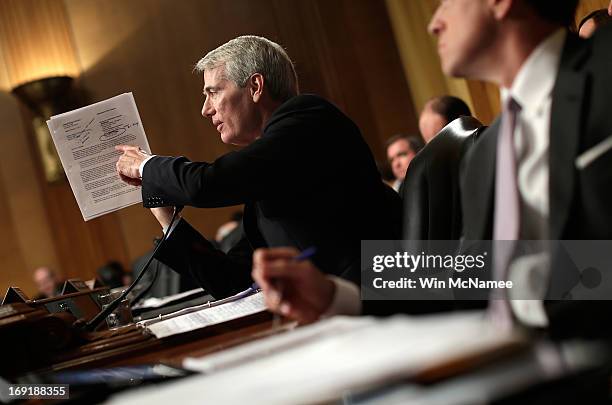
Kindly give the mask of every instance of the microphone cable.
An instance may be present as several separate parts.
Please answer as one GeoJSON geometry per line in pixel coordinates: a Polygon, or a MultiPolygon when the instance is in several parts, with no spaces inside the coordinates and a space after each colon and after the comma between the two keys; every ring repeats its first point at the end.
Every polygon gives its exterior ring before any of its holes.
{"type": "Polygon", "coordinates": [[[84,324],[82,328],[90,332],[95,330],[98,326],[110,313],[114,311],[128,294],[133,290],[137,283],[141,280],[153,259],[158,251],[167,239],[169,234],[173,227],[178,215],[182,210],[184,206],[174,206],[173,215],[167,230],[147,261],[143,266],[137,277],[123,293],[109,304],[93,318],[84,324]]]}

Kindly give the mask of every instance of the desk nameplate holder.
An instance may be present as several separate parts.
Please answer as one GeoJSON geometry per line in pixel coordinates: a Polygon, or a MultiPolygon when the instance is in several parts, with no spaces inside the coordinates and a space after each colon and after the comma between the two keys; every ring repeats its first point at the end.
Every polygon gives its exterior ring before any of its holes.
{"type": "Polygon", "coordinates": [[[191,353],[196,345],[199,351],[212,352],[243,343],[251,339],[251,335],[269,329],[272,316],[267,311],[163,339],[158,339],[143,328],[133,325],[115,330],[106,330],[87,332],[72,325],[76,318],[71,311],[71,305],[75,304],[86,318],[92,316],[98,307],[97,295],[105,292],[108,288],[101,288],[88,291],[72,293],[62,296],[40,300],[30,300],[27,296],[11,293],[12,298],[21,301],[0,307],[0,355],[3,360],[0,364],[0,376],[13,377],[32,372],[46,372],[79,368],[104,367],[137,363],[159,361],[160,356],[174,356],[179,352],[191,353]],[[49,313],[50,310],[61,310],[55,313],[49,313]],[[89,303],[84,306],[81,301],[85,301],[89,303]]]}
{"type": "Polygon", "coordinates": [[[91,291],[87,284],[81,280],[76,278],[72,278],[65,281],[61,294],[64,295],[69,293],[80,292],[91,291]]]}
{"type": "MultiPolygon", "coordinates": [[[[107,286],[91,290],[83,283],[76,280],[68,289],[78,288],[84,290],[41,300],[32,300],[18,288],[14,287],[9,288],[0,307],[0,355],[3,360],[0,364],[0,375],[5,376],[17,375],[27,372],[43,369],[68,358],[76,358],[88,354],[103,352],[110,345],[117,345],[126,342],[136,346],[139,342],[150,341],[152,337],[145,334],[143,330],[133,327],[118,331],[103,330],[94,332],[84,332],[80,327],[73,325],[78,318],[89,320],[100,311],[99,296],[108,293],[107,286]]],[[[104,322],[101,328],[107,328],[104,322]]]]}

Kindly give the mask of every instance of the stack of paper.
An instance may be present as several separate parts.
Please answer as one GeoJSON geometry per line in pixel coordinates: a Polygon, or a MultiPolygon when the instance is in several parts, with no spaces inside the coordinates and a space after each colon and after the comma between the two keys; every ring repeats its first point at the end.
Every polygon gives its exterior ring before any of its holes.
{"type": "Polygon", "coordinates": [[[357,318],[333,319],[289,332],[287,336],[273,336],[215,355],[187,361],[185,365],[208,373],[158,387],[134,391],[114,398],[113,404],[160,404],[177,401],[183,404],[216,403],[248,403],[253,402],[271,404],[304,403],[319,403],[340,398],[346,392],[389,383],[400,378],[409,378],[449,364],[457,364],[458,360],[476,356],[516,344],[521,338],[500,331],[486,321],[481,312],[414,318],[402,316],[384,320],[357,318]]]}
{"type": "Polygon", "coordinates": [[[140,322],[139,325],[146,328],[158,338],[163,338],[174,335],[188,332],[208,326],[230,321],[267,310],[263,296],[263,292],[252,294],[252,290],[248,290],[235,296],[222,300],[205,304],[190,308],[186,308],[176,312],[140,322]]]}
{"type": "Polygon", "coordinates": [[[156,297],[150,297],[133,306],[132,309],[150,309],[159,308],[168,304],[196,294],[202,294],[204,290],[201,288],[194,289],[160,298],[156,297]]]}
{"type": "Polygon", "coordinates": [[[85,221],[142,201],[140,190],[121,181],[116,173],[115,165],[121,153],[115,150],[115,145],[126,144],[139,146],[143,150],[150,154],[150,149],[132,93],[125,93],[112,98],[75,110],[51,117],[47,123],[64,169],[82,214],[85,221]]]}

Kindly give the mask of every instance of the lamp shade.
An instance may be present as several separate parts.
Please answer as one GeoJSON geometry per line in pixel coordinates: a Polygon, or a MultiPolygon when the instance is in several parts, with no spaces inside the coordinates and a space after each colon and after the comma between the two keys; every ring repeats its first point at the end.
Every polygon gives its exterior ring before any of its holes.
{"type": "Polygon", "coordinates": [[[79,70],[68,19],[63,0],[0,0],[0,47],[5,65],[8,84],[11,89],[28,82],[35,81],[42,78],[64,76],[78,76],[79,70]]]}
{"type": "Polygon", "coordinates": [[[67,111],[75,105],[74,95],[72,90],[73,79],[68,76],[60,76],[58,77],[50,77],[36,80],[19,85],[13,89],[13,93],[23,102],[37,114],[43,117],[48,118],[53,115],[67,111]]]}

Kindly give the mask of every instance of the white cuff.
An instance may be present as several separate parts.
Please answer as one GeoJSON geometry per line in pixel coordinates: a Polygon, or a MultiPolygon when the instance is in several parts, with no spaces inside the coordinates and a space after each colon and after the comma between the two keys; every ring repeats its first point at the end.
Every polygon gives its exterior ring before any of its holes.
{"type": "Polygon", "coordinates": [[[157,155],[150,155],[140,164],[139,169],[139,177],[142,178],[142,176],[145,164],[151,159],[157,155]]]}
{"type": "Polygon", "coordinates": [[[329,307],[321,317],[324,318],[336,315],[350,315],[355,316],[361,314],[361,306],[360,291],[358,286],[350,282],[335,276],[328,276],[328,279],[334,283],[336,288],[333,299],[329,307]]]}

